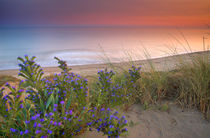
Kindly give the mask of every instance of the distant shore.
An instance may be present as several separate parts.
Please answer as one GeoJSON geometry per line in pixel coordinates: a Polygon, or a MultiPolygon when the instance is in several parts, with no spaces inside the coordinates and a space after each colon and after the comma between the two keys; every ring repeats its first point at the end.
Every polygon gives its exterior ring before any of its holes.
{"type": "MultiPolygon", "coordinates": [[[[165,57],[150,59],[143,60],[133,61],[134,64],[138,66],[141,65],[143,71],[147,71],[148,69],[149,63],[153,63],[153,65],[157,70],[162,71],[174,69],[180,62],[180,61],[189,62],[192,56],[203,55],[209,55],[208,59],[210,62],[210,50],[206,51],[197,52],[182,54],[169,56],[165,57]]],[[[73,72],[78,73],[79,73],[86,76],[97,73],[97,71],[105,68],[109,68],[110,63],[106,64],[97,64],[81,65],[71,66],[73,72]]],[[[0,75],[7,75],[15,77],[18,77],[18,69],[10,69],[8,70],[0,70],[0,75]]],[[[57,67],[43,67],[43,69],[46,75],[48,75],[60,72],[60,69],[57,67]]],[[[120,67],[118,68],[125,67],[131,65],[131,62],[122,62],[118,63],[111,63],[116,67],[120,67]]]]}

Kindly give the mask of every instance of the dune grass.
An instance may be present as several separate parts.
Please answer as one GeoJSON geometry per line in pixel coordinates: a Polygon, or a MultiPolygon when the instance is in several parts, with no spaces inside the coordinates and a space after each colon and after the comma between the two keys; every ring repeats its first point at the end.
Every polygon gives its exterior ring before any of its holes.
{"type": "MultiPolygon", "coordinates": [[[[123,109],[126,110],[134,103],[140,103],[145,106],[145,110],[150,104],[159,104],[166,100],[169,100],[175,102],[183,108],[196,108],[201,111],[206,119],[210,119],[210,58],[209,51],[205,51],[200,54],[189,54],[186,59],[186,56],[179,56],[175,57],[176,61],[175,65],[173,69],[167,69],[163,71],[158,70],[155,65],[152,61],[148,59],[146,64],[147,68],[145,70],[141,70],[140,73],[141,77],[135,82],[135,88],[128,87],[124,87],[124,89],[121,89],[121,93],[133,93],[125,103],[122,98],[120,104],[123,109]]],[[[113,86],[117,84],[122,85],[127,81],[125,74],[129,74],[128,70],[131,66],[136,64],[136,62],[130,61],[122,66],[118,66],[117,64],[108,63],[109,67],[115,71],[116,75],[112,77],[113,86]]],[[[97,75],[92,75],[89,79],[88,77],[89,82],[88,83],[91,97],[89,98],[92,100],[97,100],[97,96],[93,97],[98,93],[98,87],[97,83],[98,77],[97,75]]],[[[149,58],[148,54],[146,58],[149,58]]]]}
{"type": "MultiPolygon", "coordinates": [[[[183,107],[192,108],[196,108],[201,111],[206,119],[210,119],[210,63],[209,58],[210,60],[210,55],[205,53],[210,51],[204,51],[204,54],[189,54],[188,58],[184,57],[183,59],[182,56],[178,57],[177,58],[176,66],[172,69],[163,71],[156,70],[154,63],[150,60],[148,60],[147,65],[149,66],[146,71],[141,71],[141,77],[136,83],[136,89],[132,91],[133,95],[132,103],[140,103],[144,105],[148,106],[148,104],[157,104],[163,102],[161,101],[170,100],[175,102],[183,107]]],[[[119,73],[117,77],[115,77],[116,81],[118,80],[125,81],[126,78],[122,77],[122,73],[119,73]]],[[[120,68],[121,72],[128,70],[126,68],[120,68]]]]}
{"type": "Polygon", "coordinates": [[[205,114],[205,117],[209,117],[210,111],[210,67],[209,56],[201,56],[192,57],[192,62],[187,64],[186,63],[182,63],[179,68],[179,71],[181,75],[180,79],[179,88],[177,100],[182,104],[191,107],[195,106],[196,107],[203,113],[205,114]]]}
{"type": "Polygon", "coordinates": [[[14,77],[7,75],[1,75],[0,78],[0,87],[6,83],[7,82],[14,82],[18,81],[18,79],[14,77]]]}

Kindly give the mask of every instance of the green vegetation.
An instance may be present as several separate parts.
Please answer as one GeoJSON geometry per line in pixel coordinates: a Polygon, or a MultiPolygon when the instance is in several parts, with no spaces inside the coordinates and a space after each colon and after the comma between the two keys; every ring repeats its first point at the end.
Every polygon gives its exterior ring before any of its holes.
{"type": "Polygon", "coordinates": [[[29,58],[26,54],[25,58],[18,57],[20,69],[19,75],[23,78],[20,82],[18,87],[11,86],[8,82],[5,85],[9,92],[3,87],[0,91],[1,100],[0,101],[0,136],[5,137],[72,137],[80,134],[87,130],[95,129],[99,132],[101,132],[109,137],[117,137],[127,132],[127,128],[124,127],[128,125],[128,123],[124,116],[122,116],[113,108],[115,107],[123,102],[128,103],[130,97],[132,97],[132,90],[136,88],[134,85],[140,76],[139,68],[133,67],[129,70],[129,74],[124,77],[129,81],[121,82],[122,81],[111,82],[115,74],[113,71],[102,70],[98,72],[98,79],[96,82],[94,89],[88,89],[88,80],[77,74],[70,72],[72,68],[68,68],[66,62],[59,59],[55,58],[58,62],[61,73],[48,77],[43,77],[44,73],[40,66],[34,62],[35,57],[29,58]],[[125,89],[128,91],[123,91],[125,89]]]}
{"type": "Polygon", "coordinates": [[[163,101],[169,100],[175,102],[183,107],[200,109],[206,119],[210,119],[210,64],[208,55],[198,55],[190,57],[191,61],[186,62],[181,60],[174,70],[162,71],[157,71],[154,67],[153,63],[149,63],[151,67],[145,72],[140,72],[141,67],[132,66],[131,68],[118,68],[114,66],[115,71],[105,69],[98,71],[97,76],[93,76],[89,81],[78,74],[73,73],[67,66],[66,62],[56,58],[62,71],[59,74],[43,77],[44,72],[34,61],[35,57],[30,58],[25,55],[25,59],[18,57],[21,62],[19,75],[25,79],[20,82],[19,87],[13,87],[7,83],[5,87],[11,89],[9,93],[5,92],[5,88],[1,88],[0,115],[0,136],[5,137],[16,137],[20,136],[25,137],[30,136],[39,137],[43,136],[54,137],[71,137],[79,135],[85,131],[95,129],[100,132],[109,137],[117,137],[127,133],[126,125],[133,126],[135,122],[128,123],[124,116],[121,116],[116,109],[121,107],[125,112],[132,104],[141,103],[146,110],[152,105],[162,105],[158,107],[162,111],[169,111],[169,104],[162,104],[163,101]]]}
{"type": "MultiPolygon", "coordinates": [[[[196,55],[192,55],[189,57],[190,61],[186,61],[185,59],[181,59],[177,65],[173,70],[159,71],[156,70],[152,62],[148,61],[150,66],[145,72],[141,72],[141,76],[135,83],[136,89],[132,91],[132,95],[134,96],[132,102],[135,98],[135,103],[139,103],[139,102],[143,105],[144,109],[148,109],[150,104],[154,104],[159,105],[162,101],[169,100],[175,102],[183,107],[192,108],[196,108],[200,110],[204,115],[205,119],[210,119],[210,64],[209,60],[210,58],[208,54],[204,55],[200,54],[196,55]]],[[[161,110],[166,110],[169,108],[165,106],[161,110]]],[[[121,80],[123,79],[125,78],[121,78],[121,80]]],[[[122,69],[125,70],[127,69],[122,69]]]]}
{"type": "Polygon", "coordinates": [[[0,77],[0,87],[7,82],[16,82],[19,80],[16,78],[11,76],[3,75],[1,76],[0,77]]]}

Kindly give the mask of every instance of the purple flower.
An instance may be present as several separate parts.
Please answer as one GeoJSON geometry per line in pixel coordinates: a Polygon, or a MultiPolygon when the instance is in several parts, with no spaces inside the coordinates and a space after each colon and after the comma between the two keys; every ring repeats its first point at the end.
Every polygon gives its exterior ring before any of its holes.
{"type": "Polygon", "coordinates": [[[14,133],[14,132],[18,131],[16,129],[12,128],[10,128],[10,131],[14,133]]]}
{"type": "Polygon", "coordinates": [[[110,125],[109,128],[114,128],[114,126],[112,125],[110,125]]]}
{"type": "Polygon", "coordinates": [[[26,129],[24,133],[25,134],[29,133],[29,130],[26,129]]]}
{"type": "Polygon", "coordinates": [[[53,121],[51,119],[50,124],[53,124],[53,121]]]}
{"type": "Polygon", "coordinates": [[[28,124],[31,122],[26,120],[25,123],[28,124]]]}
{"type": "Polygon", "coordinates": [[[60,122],[57,124],[60,126],[63,124],[60,122]]]}
{"type": "Polygon", "coordinates": [[[48,130],[47,133],[52,134],[52,131],[50,130],[48,130]]]}
{"type": "Polygon", "coordinates": [[[24,91],[24,89],[21,89],[17,92],[21,92],[20,93],[24,91]]]}
{"type": "Polygon", "coordinates": [[[54,114],[51,112],[50,111],[49,116],[52,116],[54,114]]]}
{"type": "Polygon", "coordinates": [[[32,120],[36,120],[36,116],[32,116],[31,119],[32,120]]]}
{"type": "Polygon", "coordinates": [[[39,122],[38,127],[42,127],[42,126],[39,122]]]}
{"type": "Polygon", "coordinates": [[[63,104],[66,102],[62,101],[59,103],[63,105],[63,104]]]}
{"type": "Polygon", "coordinates": [[[20,135],[23,135],[25,133],[22,131],[20,131],[20,135]]]}
{"type": "Polygon", "coordinates": [[[37,118],[40,117],[40,114],[37,114],[36,116],[37,118]]]}
{"type": "Polygon", "coordinates": [[[42,119],[39,120],[42,122],[44,122],[45,121],[43,117],[42,119]]]}
{"type": "Polygon", "coordinates": [[[56,120],[53,124],[53,125],[57,125],[57,124],[56,120]]]}
{"type": "Polygon", "coordinates": [[[71,116],[73,112],[73,111],[71,109],[69,112],[71,116]]]}
{"type": "Polygon", "coordinates": [[[23,104],[20,104],[20,108],[23,108],[23,104]]]}
{"type": "Polygon", "coordinates": [[[37,126],[37,122],[35,122],[33,126],[35,128],[37,126]]]}
{"type": "Polygon", "coordinates": [[[41,130],[36,130],[35,133],[38,134],[42,132],[41,130]]]}

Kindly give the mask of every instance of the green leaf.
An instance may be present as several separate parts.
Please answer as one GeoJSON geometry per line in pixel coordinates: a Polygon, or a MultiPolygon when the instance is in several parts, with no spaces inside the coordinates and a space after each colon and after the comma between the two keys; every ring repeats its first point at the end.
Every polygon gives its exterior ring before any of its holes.
{"type": "Polygon", "coordinates": [[[27,113],[26,108],[23,108],[22,111],[23,114],[25,119],[27,119],[27,113]]]}
{"type": "Polygon", "coordinates": [[[52,93],[48,100],[46,105],[46,109],[48,109],[49,105],[53,102],[54,98],[54,97],[53,93],[52,93]]]}
{"type": "Polygon", "coordinates": [[[29,58],[28,55],[27,57],[26,55],[25,58],[28,62],[29,58]]]}
{"type": "Polygon", "coordinates": [[[16,59],[22,62],[24,62],[24,59],[20,57],[19,57],[16,59]]]}
{"type": "Polygon", "coordinates": [[[34,56],[31,58],[31,61],[37,58],[34,56]]]}
{"type": "Polygon", "coordinates": [[[66,109],[67,111],[69,107],[70,107],[71,103],[72,96],[67,100],[66,109]]]}
{"type": "Polygon", "coordinates": [[[43,113],[44,111],[44,104],[42,100],[40,98],[40,108],[43,113]]]}
{"type": "Polygon", "coordinates": [[[44,92],[44,96],[47,97],[47,89],[45,89],[44,92]]]}
{"type": "Polygon", "coordinates": [[[26,79],[30,79],[25,75],[26,74],[20,73],[17,75],[20,76],[26,79]]]}
{"type": "Polygon", "coordinates": [[[58,97],[59,99],[58,94],[56,94],[55,103],[56,104],[58,104],[59,100],[58,97]]]}

